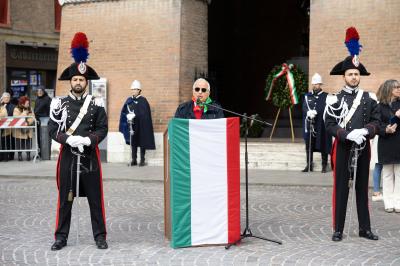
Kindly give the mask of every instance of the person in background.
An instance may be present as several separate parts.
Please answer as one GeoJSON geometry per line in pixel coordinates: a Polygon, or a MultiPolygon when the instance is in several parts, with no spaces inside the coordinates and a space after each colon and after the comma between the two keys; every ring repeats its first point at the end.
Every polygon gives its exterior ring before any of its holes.
{"type": "MultiPolygon", "coordinates": [[[[32,149],[32,144],[33,130],[31,129],[17,128],[12,131],[13,136],[16,140],[15,141],[15,145],[17,150],[27,150],[32,149]]],[[[20,96],[17,107],[15,107],[13,112],[13,116],[20,116],[25,117],[27,125],[31,126],[34,124],[35,118],[34,114],[30,106],[30,99],[26,96],[20,96]]],[[[22,152],[18,152],[18,160],[22,162],[22,152]]],[[[30,151],[26,152],[27,157],[27,161],[30,161],[31,157],[30,156],[30,151]]]]}
{"type": "Polygon", "coordinates": [[[209,105],[207,104],[211,104],[217,107],[220,107],[220,105],[212,100],[211,101],[210,94],[210,85],[204,78],[199,78],[194,82],[192,90],[192,98],[190,101],[183,103],[179,105],[175,113],[175,118],[194,119],[209,119],[224,118],[224,114],[222,110],[209,105]]]}
{"type": "Polygon", "coordinates": [[[400,123],[400,83],[396,80],[386,80],[380,87],[377,94],[379,102],[381,117],[381,123],[379,132],[378,149],[378,157],[379,161],[383,166],[382,170],[383,190],[383,198],[385,211],[390,213],[394,211],[400,213],[400,136],[400,132],[397,128],[400,123]]]}
{"type": "Polygon", "coordinates": [[[381,175],[383,164],[379,163],[377,146],[378,145],[379,135],[376,135],[374,139],[373,138],[373,143],[371,155],[371,160],[374,164],[373,177],[373,188],[372,201],[374,202],[383,200],[383,197],[381,191],[381,175]]]}
{"type": "Polygon", "coordinates": [[[145,166],[145,154],[146,150],[155,150],[155,141],[150,106],[146,98],[141,95],[142,88],[140,81],[134,80],[131,85],[132,95],[125,102],[121,111],[120,118],[119,130],[124,136],[126,144],[131,145],[132,157],[131,166],[137,165],[137,150],[140,146],[140,161],[139,166],[145,166]],[[129,121],[132,121],[133,136],[130,135],[130,125],[129,121]]]}
{"type": "Polygon", "coordinates": [[[325,109],[327,93],[322,91],[322,77],[317,73],[315,73],[312,78],[311,85],[312,83],[312,91],[305,94],[302,108],[303,116],[303,136],[306,146],[306,150],[307,166],[301,171],[304,172],[313,171],[313,152],[316,151],[321,153],[322,165],[321,173],[326,173],[327,169],[328,153],[330,153],[332,144],[332,137],[327,134],[323,118],[324,109],[325,109]],[[311,147],[310,144],[310,133],[311,135],[311,147]]]}
{"type": "MultiPolygon", "coordinates": [[[[6,92],[4,92],[1,97],[0,100],[0,117],[13,116],[13,112],[15,107],[15,105],[10,102],[11,98],[11,97],[10,93],[6,92]]],[[[12,135],[11,134],[11,129],[5,129],[1,134],[1,149],[10,149],[8,150],[14,149],[14,139],[12,135]]],[[[14,152],[7,152],[5,153],[0,153],[0,161],[6,161],[13,160],[14,158],[14,152]]]]}
{"type": "Polygon", "coordinates": [[[34,113],[37,120],[37,140],[39,147],[39,156],[41,157],[42,153],[41,152],[42,148],[41,141],[41,118],[44,118],[49,117],[51,99],[43,87],[39,87],[37,90],[37,98],[35,104],[34,113]]]}

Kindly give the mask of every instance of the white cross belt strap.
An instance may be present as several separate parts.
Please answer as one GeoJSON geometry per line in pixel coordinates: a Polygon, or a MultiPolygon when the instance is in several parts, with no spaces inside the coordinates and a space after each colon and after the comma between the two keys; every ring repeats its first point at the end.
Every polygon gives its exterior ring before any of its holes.
{"type": "Polygon", "coordinates": [[[341,127],[344,128],[345,128],[347,124],[351,119],[361,102],[361,98],[364,92],[363,90],[359,89],[359,90],[355,99],[353,102],[352,106],[345,118],[340,124],[341,127]]]}
{"type": "Polygon", "coordinates": [[[88,107],[92,98],[92,95],[87,95],[87,96],[82,107],[81,106],[80,112],[71,126],[67,131],[66,134],[68,135],[72,135],[77,128],[81,122],[84,116],[86,115],[88,107]]]}

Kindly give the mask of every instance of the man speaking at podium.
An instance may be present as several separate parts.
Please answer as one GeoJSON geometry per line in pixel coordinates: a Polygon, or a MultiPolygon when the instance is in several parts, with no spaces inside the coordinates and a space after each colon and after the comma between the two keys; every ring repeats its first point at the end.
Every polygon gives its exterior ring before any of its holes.
{"type": "Polygon", "coordinates": [[[219,104],[211,100],[210,96],[210,85],[204,78],[199,78],[194,82],[193,87],[193,95],[191,100],[180,105],[178,107],[175,114],[175,118],[194,119],[210,119],[225,118],[222,110],[214,107],[214,106],[219,107],[221,106],[219,104]],[[214,105],[212,106],[208,104],[214,105]]]}

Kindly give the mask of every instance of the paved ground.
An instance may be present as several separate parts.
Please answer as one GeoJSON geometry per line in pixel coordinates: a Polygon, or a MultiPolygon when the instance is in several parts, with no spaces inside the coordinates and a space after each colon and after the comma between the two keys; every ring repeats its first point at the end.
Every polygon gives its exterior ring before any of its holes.
{"type": "MultiPolygon", "coordinates": [[[[289,186],[290,179],[273,186],[272,181],[256,182],[250,186],[250,227],[255,235],[282,240],[283,246],[253,238],[246,238],[240,246],[235,246],[228,250],[221,246],[175,249],[170,248],[163,235],[163,196],[162,169],[149,167],[131,169],[123,168],[119,171],[126,171],[127,176],[123,177],[114,171],[104,182],[109,246],[108,250],[97,250],[92,239],[88,207],[86,199],[80,199],[81,226],[80,245],[75,245],[75,224],[72,225],[68,247],[58,252],[50,251],[55,221],[56,187],[50,169],[46,169],[46,164],[41,164],[43,177],[36,177],[29,163],[19,163],[17,169],[28,176],[12,173],[16,169],[9,169],[10,164],[1,163],[0,167],[2,176],[0,180],[0,264],[5,265],[245,265],[400,265],[400,214],[388,214],[384,212],[382,202],[372,203],[372,222],[381,239],[377,241],[368,241],[357,236],[357,221],[353,224],[351,236],[338,243],[331,242],[331,188],[328,181],[325,186],[289,186]]],[[[255,178],[257,172],[253,173],[253,179],[274,179],[274,172],[265,171],[255,178]]],[[[281,174],[280,179],[284,179],[292,174],[281,174]]],[[[104,168],[122,168],[106,164],[104,168]]],[[[242,202],[244,211],[244,189],[242,189],[242,202]]],[[[242,227],[244,227],[244,212],[242,212],[242,227]]],[[[319,179],[323,180],[331,177],[324,175],[319,179]]]]}

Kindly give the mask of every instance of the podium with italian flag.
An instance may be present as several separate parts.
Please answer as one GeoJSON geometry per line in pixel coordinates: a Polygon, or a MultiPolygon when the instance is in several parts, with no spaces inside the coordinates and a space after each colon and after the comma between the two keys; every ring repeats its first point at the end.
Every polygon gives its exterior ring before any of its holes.
{"type": "Polygon", "coordinates": [[[179,119],[174,118],[170,121],[164,143],[165,166],[164,170],[165,192],[165,235],[170,241],[171,247],[176,248],[193,246],[210,245],[233,243],[240,239],[240,149],[239,118],[209,119],[211,120],[179,119]]]}

